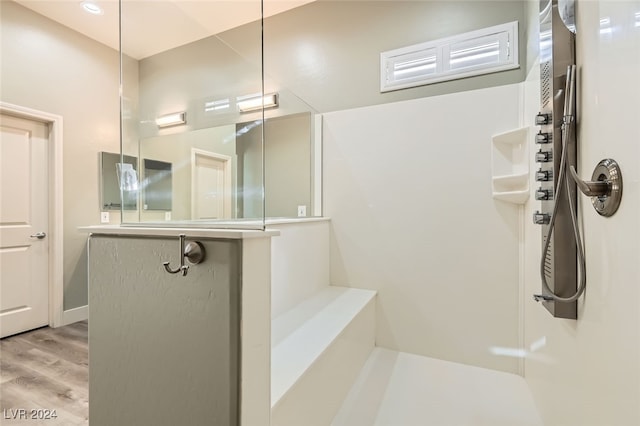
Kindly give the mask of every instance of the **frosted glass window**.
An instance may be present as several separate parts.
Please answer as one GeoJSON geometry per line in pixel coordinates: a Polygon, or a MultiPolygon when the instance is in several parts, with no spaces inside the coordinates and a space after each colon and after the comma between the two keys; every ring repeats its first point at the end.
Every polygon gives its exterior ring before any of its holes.
{"type": "Polygon", "coordinates": [[[489,73],[518,68],[518,21],[504,24],[446,38],[410,46],[381,53],[381,92],[389,91],[489,73]]]}

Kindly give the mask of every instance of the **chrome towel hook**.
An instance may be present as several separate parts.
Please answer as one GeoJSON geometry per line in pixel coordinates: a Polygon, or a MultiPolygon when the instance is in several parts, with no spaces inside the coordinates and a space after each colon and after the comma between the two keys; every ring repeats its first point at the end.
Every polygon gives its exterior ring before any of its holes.
{"type": "Polygon", "coordinates": [[[175,274],[181,271],[182,276],[186,276],[190,265],[185,264],[185,258],[192,264],[199,264],[205,259],[205,250],[202,244],[196,241],[192,241],[185,245],[186,234],[179,234],[180,250],[180,266],[174,270],[169,267],[169,262],[163,262],[163,265],[166,271],[171,274],[175,274]]]}

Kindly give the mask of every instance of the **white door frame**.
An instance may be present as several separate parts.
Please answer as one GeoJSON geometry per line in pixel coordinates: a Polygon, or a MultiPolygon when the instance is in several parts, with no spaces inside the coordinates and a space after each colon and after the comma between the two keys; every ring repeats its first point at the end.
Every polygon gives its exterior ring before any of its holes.
{"type": "Polygon", "coordinates": [[[49,198],[48,202],[49,210],[49,274],[48,278],[49,300],[49,326],[54,327],[63,326],[63,298],[64,294],[63,277],[63,144],[63,120],[62,116],[36,110],[0,101],[0,112],[22,118],[40,122],[47,125],[49,134],[48,139],[48,166],[49,198]]]}
{"type": "Polygon", "coordinates": [[[232,157],[225,155],[204,150],[195,148],[191,148],[191,213],[193,218],[195,210],[195,200],[194,185],[196,170],[196,160],[197,156],[201,156],[215,159],[224,162],[224,176],[225,180],[224,199],[224,214],[227,218],[231,218],[232,206],[233,200],[231,196],[233,187],[232,183],[231,164],[232,157]]]}

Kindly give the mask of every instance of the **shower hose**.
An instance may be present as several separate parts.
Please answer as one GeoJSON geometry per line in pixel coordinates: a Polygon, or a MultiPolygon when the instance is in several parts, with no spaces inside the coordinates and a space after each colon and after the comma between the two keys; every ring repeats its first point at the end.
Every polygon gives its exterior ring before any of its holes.
{"type": "Polygon", "coordinates": [[[584,292],[586,285],[586,267],[583,244],[577,221],[577,213],[571,188],[566,171],[568,167],[567,162],[568,141],[571,136],[571,130],[575,124],[574,115],[571,110],[574,98],[575,70],[575,65],[570,65],[567,70],[564,112],[561,137],[561,145],[562,151],[558,178],[554,194],[555,202],[549,224],[540,264],[540,273],[543,289],[543,295],[534,295],[534,300],[554,301],[564,303],[570,303],[576,301],[584,292]],[[560,297],[552,291],[547,283],[545,271],[545,261],[550,247],[551,237],[554,227],[561,194],[563,187],[563,183],[566,190],[577,253],[579,285],[575,293],[569,297],[560,297]]]}

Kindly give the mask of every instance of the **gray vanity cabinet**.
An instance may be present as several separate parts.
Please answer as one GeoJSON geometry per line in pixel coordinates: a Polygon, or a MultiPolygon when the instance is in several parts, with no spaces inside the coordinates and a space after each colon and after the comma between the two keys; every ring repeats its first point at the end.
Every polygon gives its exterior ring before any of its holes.
{"type": "Polygon", "coordinates": [[[180,265],[178,238],[160,237],[130,237],[93,234],[89,240],[89,346],[90,402],[89,417],[91,426],[239,425],[239,365],[241,240],[196,239],[202,243],[207,253],[203,263],[190,266],[187,275],[167,273],[161,263],[168,260],[172,269],[180,265]]]}

